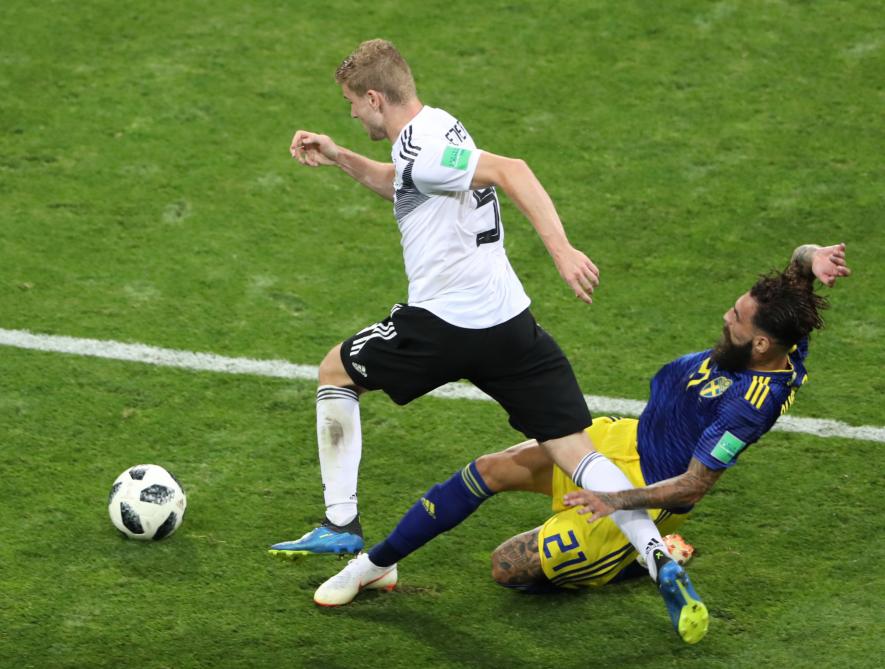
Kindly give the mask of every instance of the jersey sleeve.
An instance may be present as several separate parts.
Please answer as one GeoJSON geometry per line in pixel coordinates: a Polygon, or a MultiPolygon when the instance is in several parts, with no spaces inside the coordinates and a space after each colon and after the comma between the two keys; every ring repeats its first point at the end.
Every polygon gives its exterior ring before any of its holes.
{"type": "Polygon", "coordinates": [[[466,148],[424,139],[421,143],[421,149],[413,164],[411,176],[416,188],[425,195],[430,195],[449,192],[461,192],[471,190],[471,184],[482,150],[466,148]]]}
{"type": "Polygon", "coordinates": [[[703,432],[694,449],[693,456],[710,469],[720,470],[732,467],[745,448],[759,440],[773,425],[777,417],[756,407],[738,395],[735,399],[723,402],[718,415],[712,424],[703,432]]]}
{"type": "Polygon", "coordinates": [[[806,336],[795,345],[789,354],[792,360],[797,360],[803,364],[808,354],[809,340],[807,336],[806,336]]]}

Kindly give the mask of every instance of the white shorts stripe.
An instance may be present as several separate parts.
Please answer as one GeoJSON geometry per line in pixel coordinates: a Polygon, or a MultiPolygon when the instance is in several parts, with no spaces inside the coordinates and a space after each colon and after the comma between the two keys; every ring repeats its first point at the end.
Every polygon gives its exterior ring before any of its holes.
{"type": "Polygon", "coordinates": [[[364,336],[356,338],[352,341],[350,352],[350,358],[355,357],[370,340],[377,338],[385,340],[390,340],[396,337],[397,333],[393,323],[384,324],[378,323],[371,327],[371,332],[364,336]]]}

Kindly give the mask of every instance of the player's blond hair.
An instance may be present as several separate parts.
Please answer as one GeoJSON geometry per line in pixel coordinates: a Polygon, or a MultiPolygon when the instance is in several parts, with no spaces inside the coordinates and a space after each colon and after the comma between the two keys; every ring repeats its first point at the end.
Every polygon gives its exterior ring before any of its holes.
{"type": "Polygon", "coordinates": [[[360,96],[365,95],[368,90],[374,90],[383,94],[388,101],[394,104],[403,104],[416,97],[416,87],[410,68],[403,57],[391,42],[381,39],[372,39],[364,42],[340,64],[335,73],[336,82],[340,85],[346,84],[350,90],[360,96]]]}

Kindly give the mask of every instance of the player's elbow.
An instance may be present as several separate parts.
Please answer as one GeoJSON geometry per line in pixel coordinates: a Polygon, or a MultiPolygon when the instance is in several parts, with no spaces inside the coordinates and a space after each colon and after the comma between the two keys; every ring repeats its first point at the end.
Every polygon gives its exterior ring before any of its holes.
{"type": "Polygon", "coordinates": [[[706,494],[706,490],[701,491],[699,490],[697,491],[693,491],[687,495],[686,500],[687,504],[692,506],[696,505],[706,494]]]}
{"type": "Polygon", "coordinates": [[[519,158],[508,158],[509,165],[512,172],[517,173],[527,173],[531,172],[531,171],[528,165],[523,159],[519,158]]]}
{"type": "Polygon", "coordinates": [[[528,165],[524,160],[516,158],[507,158],[501,167],[495,185],[499,187],[509,198],[517,202],[521,200],[521,195],[531,190],[531,185],[537,181],[532,171],[528,165]]]}
{"type": "Polygon", "coordinates": [[[501,177],[501,185],[505,192],[514,184],[523,182],[533,174],[527,163],[523,159],[517,158],[506,158],[503,167],[501,177]]]}
{"type": "Polygon", "coordinates": [[[698,503],[707,493],[711,486],[704,480],[692,478],[683,489],[684,502],[692,506],[698,503]]]}

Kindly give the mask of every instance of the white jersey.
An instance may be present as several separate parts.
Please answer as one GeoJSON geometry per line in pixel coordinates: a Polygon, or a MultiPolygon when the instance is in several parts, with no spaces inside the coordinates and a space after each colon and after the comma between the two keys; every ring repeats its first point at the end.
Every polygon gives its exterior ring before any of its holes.
{"type": "Polygon", "coordinates": [[[481,153],[459,121],[443,110],[425,106],[402,131],[391,149],[395,170],[394,212],[401,234],[406,274],[409,281],[408,305],[426,309],[454,326],[474,329],[491,327],[506,321],[528,308],[530,301],[509,262],[503,244],[504,235],[497,196],[493,187],[471,191],[470,186],[481,153]]]}

